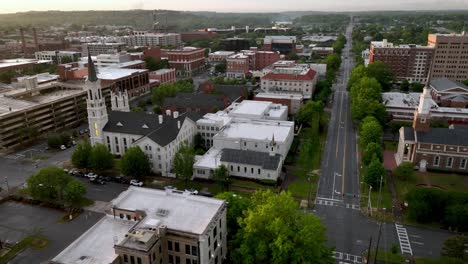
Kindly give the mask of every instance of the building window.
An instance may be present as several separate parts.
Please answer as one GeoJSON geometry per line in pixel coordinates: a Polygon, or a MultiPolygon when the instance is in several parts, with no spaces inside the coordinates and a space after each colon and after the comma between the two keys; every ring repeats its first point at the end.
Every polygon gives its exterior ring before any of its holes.
{"type": "Polygon", "coordinates": [[[126,255],[124,255],[124,262],[128,262],[128,256],[126,255]]]}
{"type": "Polygon", "coordinates": [[[209,236],[208,238],[208,244],[210,247],[211,244],[211,240],[209,236]]]}
{"type": "Polygon", "coordinates": [[[135,264],[135,261],[134,256],[130,256],[131,264],[135,264]]]}
{"type": "Polygon", "coordinates": [[[452,167],[453,162],[453,158],[451,157],[450,156],[447,160],[446,165],[446,167],[452,167]]]}
{"type": "Polygon", "coordinates": [[[237,166],[237,171],[240,172],[240,166],[237,166]]]}
{"type": "Polygon", "coordinates": [[[433,165],[435,166],[439,166],[440,161],[440,157],[439,156],[435,156],[437,157],[434,157],[434,161],[433,165]]]}
{"type": "Polygon", "coordinates": [[[137,257],[137,264],[142,264],[142,261],[140,257],[137,257]]]}
{"type": "Polygon", "coordinates": [[[174,243],[175,247],[175,252],[180,252],[179,243],[180,242],[176,242],[174,243]]]}
{"type": "Polygon", "coordinates": [[[261,172],[260,168],[259,167],[258,172],[259,176],[261,172]]]}
{"type": "Polygon", "coordinates": [[[172,251],[173,250],[172,241],[168,241],[168,250],[172,251]]]}
{"type": "Polygon", "coordinates": [[[185,253],[188,255],[190,255],[190,245],[186,244],[185,247],[185,253]]]}
{"type": "Polygon", "coordinates": [[[247,173],[247,167],[244,167],[244,173],[247,173]]]}
{"type": "Polygon", "coordinates": [[[176,256],[175,259],[175,264],[180,264],[180,256],[176,256]]]}
{"type": "Polygon", "coordinates": [[[197,247],[196,246],[192,246],[191,254],[194,256],[197,256],[198,250],[197,252],[197,247]]]}
{"type": "Polygon", "coordinates": [[[169,254],[168,258],[169,256],[169,264],[174,264],[174,256],[169,254]]]}
{"type": "Polygon", "coordinates": [[[467,160],[466,159],[462,159],[460,163],[460,167],[461,169],[465,169],[466,168],[466,164],[467,160]]]}

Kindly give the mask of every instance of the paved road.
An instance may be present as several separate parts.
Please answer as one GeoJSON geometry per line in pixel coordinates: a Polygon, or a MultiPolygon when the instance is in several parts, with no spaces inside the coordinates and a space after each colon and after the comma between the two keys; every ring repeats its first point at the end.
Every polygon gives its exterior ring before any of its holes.
{"type": "MultiPolygon", "coordinates": [[[[350,73],[354,66],[354,56],[351,52],[352,42],[352,25],[350,24],[346,31],[347,43],[342,53],[343,57],[336,83],[333,87],[334,93],[331,116],[321,167],[322,171],[317,192],[314,213],[319,216],[327,227],[327,233],[330,245],[335,247],[335,257],[339,263],[359,263],[363,260],[360,256],[368,247],[371,236],[374,248],[377,240],[379,229],[379,222],[361,215],[359,205],[360,185],[357,164],[356,131],[351,118],[349,93],[346,88],[350,73]]],[[[444,231],[436,231],[400,225],[396,227],[394,223],[382,223],[380,248],[390,249],[393,243],[397,244],[402,252],[415,255],[429,257],[438,257],[442,244],[451,234],[444,231]]]]}

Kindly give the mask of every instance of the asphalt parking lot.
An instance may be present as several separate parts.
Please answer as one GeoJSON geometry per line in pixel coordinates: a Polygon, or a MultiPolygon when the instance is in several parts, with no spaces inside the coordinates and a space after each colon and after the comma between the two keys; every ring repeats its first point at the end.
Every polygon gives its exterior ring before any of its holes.
{"type": "Polygon", "coordinates": [[[64,213],[60,211],[36,206],[32,206],[15,202],[7,202],[0,205],[0,215],[9,217],[0,217],[0,239],[12,242],[16,242],[35,231],[40,230],[41,233],[49,239],[49,244],[46,248],[38,250],[32,249],[27,249],[21,252],[13,259],[8,263],[44,263],[53,258],[84,232],[97,222],[104,214],[92,212],[87,212],[83,213],[71,222],[63,223],[57,221],[64,213]]]}

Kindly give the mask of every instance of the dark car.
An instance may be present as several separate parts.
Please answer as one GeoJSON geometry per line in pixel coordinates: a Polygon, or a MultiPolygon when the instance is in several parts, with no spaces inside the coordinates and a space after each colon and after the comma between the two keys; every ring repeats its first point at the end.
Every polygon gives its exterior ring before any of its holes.
{"type": "Polygon", "coordinates": [[[96,184],[104,185],[105,183],[106,182],[98,178],[94,178],[90,180],[91,183],[96,184]]]}
{"type": "Polygon", "coordinates": [[[198,195],[208,197],[213,197],[213,194],[209,192],[198,192],[198,195]]]}
{"type": "Polygon", "coordinates": [[[101,180],[108,182],[109,182],[113,179],[111,177],[107,176],[101,176],[101,180]]]}

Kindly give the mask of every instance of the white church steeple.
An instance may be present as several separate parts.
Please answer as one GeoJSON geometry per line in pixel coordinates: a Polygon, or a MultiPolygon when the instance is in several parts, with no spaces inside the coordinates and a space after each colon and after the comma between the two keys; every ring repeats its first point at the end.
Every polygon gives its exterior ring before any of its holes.
{"type": "Polygon", "coordinates": [[[88,76],[85,85],[87,93],[87,110],[89,127],[90,135],[90,141],[93,146],[97,144],[104,144],[103,128],[107,124],[108,120],[107,110],[105,103],[105,99],[102,94],[101,84],[97,77],[95,66],[93,62],[89,53],[88,54],[88,76]]]}
{"type": "Polygon", "coordinates": [[[413,125],[414,130],[417,131],[426,132],[430,130],[431,116],[430,112],[432,105],[432,100],[430,84],[431,78],[430,74],[431,70],[429,70],[429,74],[422,94],[421,93],[419,104],[414,116],[413,125]]]}
{"type": "Polygon", "coordinates": [[[111,107],[112,111],[129,112],[130,112],[130,108],[129,103],[128,94],[127,90],[119,90],[115,92],[111,90],[111,107]]]}

